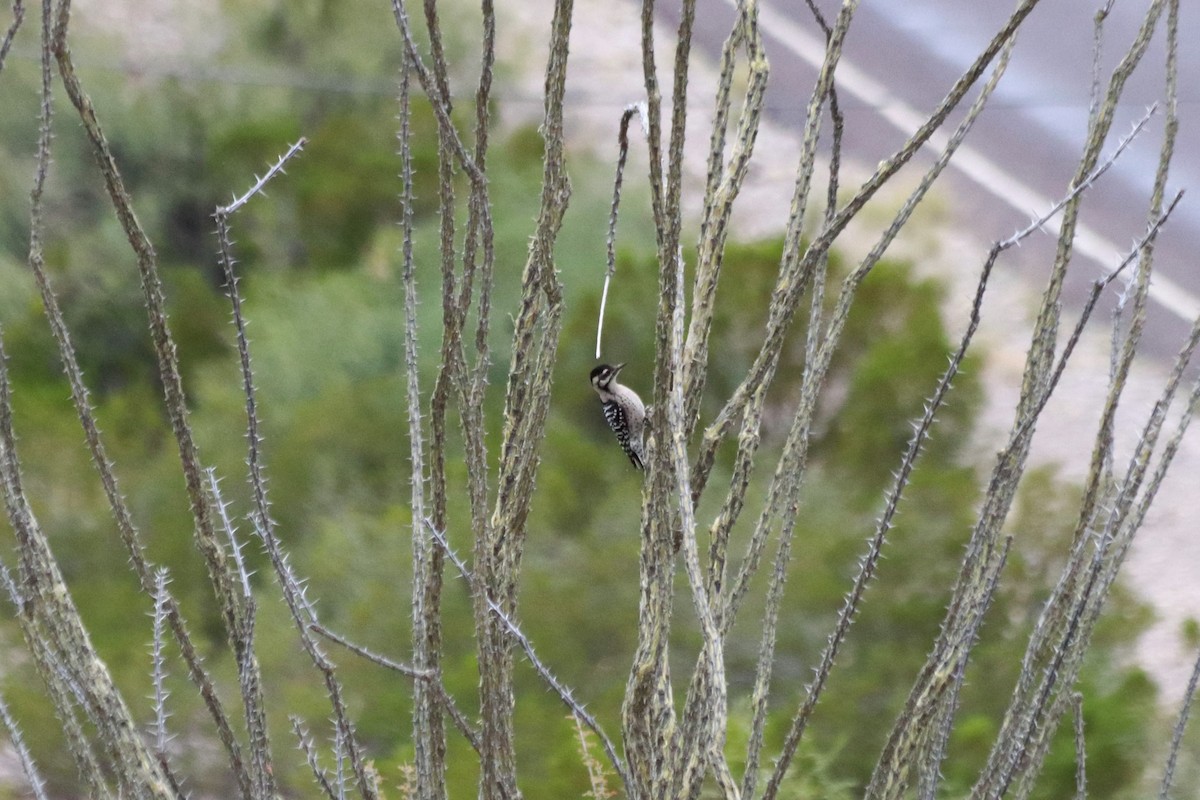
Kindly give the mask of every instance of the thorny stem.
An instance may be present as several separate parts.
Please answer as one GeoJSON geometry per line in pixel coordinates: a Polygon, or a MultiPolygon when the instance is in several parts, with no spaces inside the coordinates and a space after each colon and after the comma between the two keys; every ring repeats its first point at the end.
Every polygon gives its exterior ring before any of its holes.
{"type": "Polygon", "coordinates": [[[612,742],[596,720],[574,696],[572,690],[560,682],[536,654],[531,642],[506,612],[495,602],[486,596],[486,588],[481,583],[477,574],[473,573],[451,548],[444,534],[433,527],[429,520],[425,520],[425,526],[433,540],[455,567],[474,595],[484,594],[487,608],[502,626],[507,636],[520,645],[534,669],[547,685],[555,692],[576,718],[581,721],[600,739],[611,764],[628,788],[628,780],[624,766],[612,742]]]}
{"type": "Polygon", "coordinates": [[[175,436],[195,524],[193,538],[206,563],[208,573],[220,606],[225,630],[232,648],[238,655],[251,693],[242,695],[243,704],[252,738],[254,772],[251,785],[252,795],[268,797],[275,793],[274,770],[270,767],[269,752],[259,746],[265,742],[266,721],[259,668],[252,652],[245,649],[245,642],[239,640],[239,632],[245,630],[247,609],[214,528],[211,509],[205,490],[198,449],[192,433],[174,339],[167,322],[166,303],[155,251],[135,214],[126,188],[94,109],[77,76],[67,41],[70,1],[62,0],[58,8],[53,38],[43,49],[55,56],[66,92],[77,110],[91,143],[113,207],[137,260],[154,351],[169,418],[175,436]]]}
{"type": "Polygon", "coordinates": [[[1076,762],[1076,800],[1086,800],[1087,796],[1086,763],[1086,748],[1084,718],[1084,706],[1082,694],[1076,692],[1071,695],[1074,717],[1075,756],[1076,762]]]}
{"type": "Polygon", "coordinates": [[[1200,654],[1198,654],[1189,679],[1180,708],[1179,715],[1173,730],[1171,742],[1158,795],[1159,800],[1168,800],[1172,783],[1173,783],[1176,764],[1183,737],[1186,730],[1191,708],[1197,692],[1197,686],[1200,681],[1200,654]]]}
{"type": "Polygon", "coordinates": [[[417,680],[430,683],[434,694],[443,708],[448,711],[455,726],[476,752],[480,752],[480,746],[477,732],[469,722],[447,691],[438,674],[429,670],[421,670],[393,660],[354,643],[318,623],[309,625],[312,631],[325,637],[373,663],[417,680]]]}
{"type": "Polygon", "coordinates": [[[24,5],[23,0],[13,0],[12,8],[13,10],[13,20],[6,32],[3,40],[0,40],[0,72],[2,72],[10,49],[15,36],[23,21],[24,17],[24,5]]]}
{"type": "MultiPolygon", "coordinates": [[[[241,371],[243,393],[246,400],[248,481],[253,493],[252,524],[269,556],[303,647],[322,677],[333,712],[337,739],[344,746],[361,795],[369,800],[378,796],[375,780],[367,766],[365,755],[354,731],[346,709],[341,686],[335,675],[334,666],[311,633],[308,626],[317,620],[315,609],[305,596],[302,582],[297,578],[275,532],[275,523],[270,515],[265,476],[261,460],[258,409],[246,325],[232,252],[229,224],[230,211],[240,208],[272,178],[282,173],[287,161],[299,153],[306,141],[302,139],[289,148],[276,164],[244,194],[229,206],[218,208],[215,214],[221,262],[232,307],[241,371]]],[[[261,740],[255,751],[265,752],[268,746],[265,723],[251,732],[261,740]]],[[[246,637],[252,643],[253,611],[247,614],[246,637]]],[[[243,657],[251,664],[257,660],[250,646],[243,657]]],[[[257,664],[247,671],[250,681],[257,677],[257,664]]],[[[253,609],[253,597],[246,597],[248,608],[253,609]]],[[[238,547],[235,540],[233,547],[236,557],[238,547]]]]}
{"type": "MultiPolygon", "coordinates": [[[[773,572],[770,580],[754,692],[754,713],[747,763],[757,765],[766,715],[766,703],[774,651],[775,628],[780,609],[795,517],[795,498],[803,473],[816,397],[847,317],[854,291],[877,262],[971,128],[1004,71],[1009,51],[1006,47],[996,69],[945,148],[861,265],[845,280],[839,303],[828,326],[822,331],[821,347],[810,337],[809,349],[813,354],[806,365],[801,402],[769,492],[766,507],[755,530],[746,559],[730,593],[725,623],[730,626],[766,543],[770,515],[779,514],[785,503],[793,510],[784,515],[773,572]]],[[[920,447],[978,325],[982,299],[991,265],[985,267],[972,311],[972,324],[917,429],[888,500],[888,504],[844,608],[809,689],[804,706],[795,718],[785,748],[763,796],[772,797],[776,791],[818,699],[869,580],[920,447]]],[[[819,326],[818,279],[814,284],[813,318],[809,334],[819,326]]],[[[752,793],[756,779],[748,775],[742,788],[752,793]]]]}
{"type": "Polygon", "coordinates": [[[22,767],[23,772],[36,800],[47,800],[44,781],[41,777],[33,758],[26,744],[16,721],[11,715],[6,703],[0,698],[0,720],[8,734],[12,746],[22,767]]]}
{"type": "Polygon", "coordinates": [[[321,766],[317,749],[311,737],[298,716],[289,716],[292,726],[293,732],[297,739],[297,746],[304,753],[306,761],[318,786],[329,800],[344,800],[344,796],[340,796],[330,783],[327,770],[321,766]]]}
{"type": "MultiPolygon", "coordinates": [[[[43,68],[43,90],[42,115],[39,131],[38,164],[32,193],[29,264],[43,303],[43,308],[69,384],[77,416],[82,426],[93,463],[100,477],[111,512],[143,592],[155,597],[156,585],[154,576],[157,568],[146,558],[142,541],[103,443],[71,335],[46,269],[42,244],[42,195],[50,161],[51,117],[49,65],[43,68]]],[[[214,685],[191,638],[177,601],[168,591],[163,598],[165,615],[188,668],[189,677],[198,690],[212,718],[242,793],[250,795],[250,779],[243,762],[240,747],[214,685]]],[[[49,47],[43,53],[49,57],[49,47]]]]}
{"type": "MultiPolygon", "coordinates": [[[[418,670],[437,670],[440,666],[441,625],[439,617],[442,574],[440,554],[432,545],[419,521],[426,515],[424,442],[421,419],[416,322],[416,293],[413,256],[413,201],[410,114],[410,85],[411,63],[406,57],[402,64],[399,85],[400,128],[398,135],[401,163],[402,281],[405,293],[404,322],[406,404],[410,444],[411,484],[410,500],[414,522],[411,527],[413,574],[411,595],[413,661],[418,670]]],[[[419,797],[440,798],[445,796],[445,735],[440,706],[423,680],[413,685],[414,712],[413,717],[414,771],[419,797]]],[[[434,460],[442,459],[441,441],[435,428],[434,460]]],[[[441,480],[441,473],[435,470],[435,480],[441,480]]]]}
{"type": "Polygon", "coordinates": [[[717,448],[750,402],[766,388],[774,377],[780,354],[800,298],[809,285],[814,267],[826,257],[830,247],[871,198],[930,140],[1000,50],[1008,42],[1039,0],[1024,0],[971,65],[959,78],[944,99],[926,121],[891,157],[880,163],[876,171],[842,207],[820,228],[802,254],[801,243],[809,190],[814,169],[822,107],[832,88],[833,74],[858,0],[846,0],[832,27],[824,63],[808,107],[797,178],[785,239],[779,275],[769,308],[767,327],[759,350],[749,371],[712,423],[705,430],[693,471],[694,492],[701,493],[713,466],[717,448]]]}
{"type": "MultiPolygon", "coordinates": [[[[1141,330],[1140,313],[1136,313],[1123,349],[1111,377],[1077,525],[1076,543],[1070,560],[1041,617],[1028,646],[1022,671],[988,763],[973,791],[973,797],[995,797],[1021,772],[1023,782],[1036,774],[1062,703],[1047,711],[1038,698],[1046,695],[1035,685],[1036,664],[1050,656],[1068,667],[1063,686],[1070,686],[1088,636],[1077,639],[1067,633],[1079,615],[1071,610],[1080,596],[1082,573],[1087,562],[1083,548],[1094,520],[1100,512],[1100,480],[1111,444],[1110,428],[1141,330]],[[1037,726],[1033,753],[1024,753],[1021,743],[1037,726]],[[1077,641],[1069,658],[1062,652],[1077,641]],[[1038,726],[1035,716],[1047,714],[1038,726]]],[[[1041,333],[1031,347],[1018,423],[1032,430],[1027,421],[1031,407],[1040,408],[1045,403],[1045,384],[1058,378],[1049,368],[1059,313],[1057,301],[1070,252],[1078,200],[1066,207],[1054,271],[1046,293],[1037,328],[1041,333]]],[[[1140,30],[1110,79],[1101,108],[1089,130],[1089,139],[1081,160],[1080,171],[1090,168],[1110,127],[1116,102],[1127,80],[1145,52],[1165,4],[1157,1],[1147,10],[1140,30]]],[[[1168,120],[1150,218],[1160,217],[1161,197],[1173,139],[1173,124],[1168,120]]],[[[1139,246],[1143,275],[1139,277],[1139,295],[1147,289],[1151,234],[1139,246]]],[[[1028,447],[1028,435],[1010,451],[1019,466],[1028,447]]],[[[1104,589],[1095,599],[1084,599],[1098,608],[1104,589]]],[[[1004,499],[1011,498],[1012,489],[997,493],[1004,499]]],[[[1173,117],[1173,102],[1168,98],[1168,117],[1173,117]]],[[[986,541],[978,551],[986,558],[986,541]]],[[[1050,673],[1050,683],[1058,683],[1054,673],[1050,673]]],[[[1114,573],[1120,559],[1112,560],[1114,573]]],[[[1090,630],[1092,616],[1085,626],[1090,630]]]]}

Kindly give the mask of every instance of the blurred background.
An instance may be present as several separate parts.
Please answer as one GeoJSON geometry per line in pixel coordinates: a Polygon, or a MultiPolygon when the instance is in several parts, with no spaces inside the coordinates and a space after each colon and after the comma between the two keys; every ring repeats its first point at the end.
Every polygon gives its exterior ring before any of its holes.
{"type": "MultiPolygon", "coordinates": [[[[292,2],[128,0],[77,4],[72,48],[162,267],[199,445],[237,511],[245,513],[243,405],[229,310],[218,268],[212,213],[303,134],[311,143],[281,178],[237,216],[234,229],[261,404],[273,513],[327,626],[402,661],[409,647],[410,514],[403,368],[396,100],[401,43],[388,7],[315,0],[292,2]]],[[[573,37],[569,168],[574,192],[555,257],[565,286],[567,314],[523,574],[520,621],[544,659],[614,732],[636,633],[639,476],[617,450],[589,387],[619,109],[638,98],[637,8],[612,0],[602,9],[580,5],[573,37]]],[[[831,626],[911,429],[966,321],[957,297],[983,261],[955,225],[984,196],[961,179],[932,201],[913,235],[866,281],[831,378],[798,527],[779,646],[767,751],[776,749],[831,626]]],[[[37,20],[27,20],[0,79],[0,317],[11,367],[27,488],[97,645],[138,716],[149,722],[150,606],[129,572],[72,410],[65,380],[26,263],[39,88],[37,20]]],[[[232,687],[237,681],[210,587],[191,540],[191,517],[157,383],[136,270],[70,105],[59,98],[47,209],[46,254],[123,486],[155,560],[167,566],[193,628],[207,633],[207,664],[232,687]]],[[[1007,351],[993,345],[967,365],[923,459],[885,560],[795,765],[788,798],[851,798],[866,777],[940,622],[990,457],[1007,351]]],[[[1027,476],[1010,524],[1016,539],[1006,575],[969,672],[946,770],[949,791],[968,788],[990,745],[1040,603],[1055,578],[1076,517],[1073,468],[1048,457],[1027,476]]],[[[498,252],[490,420],[499,421],[510,325],[541,181],[540,88],[549,3],[501,2],[496,129],[489,167],[498,252]]],[[[735,242],[727,256],[705,408],[710,415],[742,377],[756,346],[781,249],[779,234],[792,184],[786,157],[810,83],[782,57],[772,78],[772,116],[735,242]]],[[[1091,797],[1132,797],[1143,792],[1143,767],[1160,764],[1177,696],[1164,696],[1135,647],[1156,613],[1136,590],[1120,587],[1083,675],[1091,797]]],[[[653,360],[651,299],[657,271],[641,151],[635,148],[620,219],[618,268],[606,318],[605,360],[630,363],[622,377],[647,397],[653,360]]],[[[288,713],[320,727],[328,711],[320,681],[303,658],[263,557],[250,546],[260,582],[258,634],[281,782],[295,797],[309,794],[309,770],[289,739],[288,713]]],[[[526,797],[583,797],[589,786],[572,720],[530,670],[518,668],[518,754],[526,797]]],[[[399,786],[411,757],[408,682],[348,654],[337,654],[352,714],[387,786],[399,786]]],[[[417,253],[423,388],[430,388],[439,339],[435,126],[428,105],[413,108],[417,253]]],[[[14,625],[0,624],[2,688],[56,794],[73,797],[74,769],[14,625]]],[[[170,702],[182,769],[195,796],[221,796],[226,786],[206,714],[175,661],[170,702]]],[[[457,581],[446,588],[446,684],[470,715],[477,681],[468,591],[457,581]]],[[[441,3],[459,118],[468,120],[478,70],[477,13],[466,0],[441,3]]],[[[730,642],[731,753],[744,751],[758,632],[752,607],[730,642]]],[[[805,331],[797,325],[767,407],[764,450],[777,451],[796,403],[805,331]]],[[[1058,799],[1074,792],[1074,746],[1064,730],[1035,796],[1058,799]]],[[[473,758],[452,734],[451,797],[474,793],[473,758]]],[[[699,642],[681,597],[677,659],[689,667],[699,642]]],[[[1200,645],[1200,626],[1181,612],[1165,634],[1182,649],[1200,645]]],[[[710,102],[701,47],[693,98],[701,128],[710,102]]],[[[1023,289],[1011,287],[1006,302],[1023,314],[1023,289]]],[[[864,149],[847,174],[875,163],[864,149]]],[[[465,468],[451,461],[451,480],[462,484],[465,468]]],[[[0,796],[23,796],[16,777],[0,796]]],[[[451,520],[466,519],[465,495],[451,520]]]]}

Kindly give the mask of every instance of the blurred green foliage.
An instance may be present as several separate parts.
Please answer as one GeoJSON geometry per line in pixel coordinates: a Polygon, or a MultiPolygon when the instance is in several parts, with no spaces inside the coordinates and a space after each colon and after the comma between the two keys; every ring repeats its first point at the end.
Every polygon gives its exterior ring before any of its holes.
{"type": "MultiPolygon", "coordinates": [[[[263,4],[229,0],[225,11],[241,30],[221,56],[273,82],[153,78],[130,89],[113,70],[84,71],[144,223],[158,246],[202,454],[224,478],[224,496],[245,514],[243,403],[209,217],[302,134],[308,151],[233,221],[264,423],[273,514],[327,625],[376,651],[403,659],[409,640],[409,466],[403,377],[394,86],[399,51],[390,16],[342,3],[263,4]]],[[[521,621],[540,652],[615,736],[637,615],[638,477],[618,454],[588,384],[601,281],[611,166],[575,152],[570,165],[575,193],[555,254],[566,292],[567,312],[523,575],[521,621]]],[[[834,363],[798,519],[768,732],[768,753],[778,747],[846,591],[893,470],[950,351],[939,286],[900,263],[885,262],[866,280],[834,363]]],[[[191,543],[191,524],[173,440],[161,409],[133,260],[101,193],[86,144],[63,108],[48,202],[48,259],[120,477],[153,559],[165,565],[208,659],[232,699],[236,681],[207,578],[191,543]]],[[[29,491],[98,645],[139,718],[148,721],[149,601],[137,593],[85,452],[37,296],[23,268],[36,78],[32,63],[14,61],[0,81],[0,103],[29,112],[0,115],[0,139],[27,149],[0,152],[1,321],[15,382],[17,421],[29,491]]],[[[785,797],[834,799],[856,795],[937,629],[979,496],[979,461],[970,448],[980,397],[978,361],[968,361],[917,470],[880,571],[790,776],[785,797]]],[[[1028,475],[1010,530],[1016,538],[1007,574],[972,662],[945,771],[950,791],[963,792],[988,752],[1033,621],[1065,551],[1075,491],[1048,471],[1028,475]]],[[[1138,779],[1154,716],[1154,686],[1120,657],[1147,619],[1128,593],[1119,593],[1083,677],[1093,798],[1118,797],[1138,779]]],[[[499,415],[512,311],[540,189],[541,135],[527,125],[498,136],[490,160],[497,257],[489,413],[499,415]]],[[[292,745],[287,714],[300,714],[323,742],[328,711],[319,680],[301,653],[263,556],[249,547],[260,590],[259,642],[273,724],[277,774],[289,791],[306,794],[310,776],[292,745]]],[[[628,363],[630,384],[649,397],[657,275],[644,186],[628,185],[621,224],[622,252],[607,312],[605,358],[628,363]]],[[[704,409],[709,418],[745,373],[765,318],[781,243],[733,243],[726,254],[704,409]]],[[[588,788],[573,726],[530,669],[519,668],[517,719],[523,788],[530,797],[581,797],[588,788]]],[[[411,753],[407,681],[339,651],[340,672],[356,722],[388,786],[398,785],[411,753]]],[[[436,129],[427,105],[413,108],[422,389],[428,392],[437,355],[440,274],[436,252],[436,129]]],[[[36,678],[16,647],[6,646],[3,686],[55,791],[69,792],[75,774],[36,678]]],[[[477,681],[467,590],[453,578],[445,588],[446,683],[470,715],[477,681]]],[[[731,757],[743,752],[762,598],[750,601],[730,642],[731,757]]],[[[803,360],[804,327],[798,323],[788,342],[765,417],[763,463],[777,454],[795,405],[803,360]]],[[[174,660],[170,680],[174,729],[189,745],[211,735],[206,714],[174,660]]],[[[1065,730],[1038,789],[1039,798],[1064,797],[1074,790],[1073,746],[1065,730]]],[[[222,791],[214,747],[183,747],[180,766],[198,793],[222,791]]],[[[451,797],[474,793],[473,754],[451,733],[451,797]]],[[[691,667],[698,639],[680,599],[676,675],[691,667]]],[[[752,494],[734,541],[743,545],[763,498],[752,494]]],[[[469,26],[449,26],[451,52],[468,53],[469,26]]],[[[81,49],[103,55],[117,45],[102,39],[81,49]]],[[[451,460],[451,487],[462,487],[463,466],[451,460]]],[[[454,523],[449,534],[462,552],[471,549],[454,523]]],[[[457,496],[451,522],[465,520],[465,501],[457,496]]],[[[0,640],[14,643],[20,634],[6,622],[0,640]]],[[[728,478],[727,452],[713,482],[728,478]]],[[[830,280],[846,274],[835,258],[830,280]]]]}

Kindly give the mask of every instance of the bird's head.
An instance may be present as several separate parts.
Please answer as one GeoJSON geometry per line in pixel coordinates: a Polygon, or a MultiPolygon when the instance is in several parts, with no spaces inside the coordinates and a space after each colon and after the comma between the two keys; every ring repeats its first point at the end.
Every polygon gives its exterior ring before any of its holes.
{"type": "Polygon", "coordinates": [[[590,380],[593,387],[598,390],[607,389],[610,384],[625,365],[626,364],[622,363],[614,366],[605,364],[598,365],[590,372],[590,380]]]}

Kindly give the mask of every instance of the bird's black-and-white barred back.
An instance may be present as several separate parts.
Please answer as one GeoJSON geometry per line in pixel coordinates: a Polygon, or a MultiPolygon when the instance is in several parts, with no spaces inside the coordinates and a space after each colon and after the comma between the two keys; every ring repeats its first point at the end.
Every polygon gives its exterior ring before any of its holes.
{"type": "Polygon", "coordinates": [[[644,468],[642,449],[642,441],[633,439],[630,423],[621,403],[616,400],[610,400],[602,404],[604,415],[610,427],[616,435],[619,444],[630,459],[634,466],[640,469],[644,468]]]}

